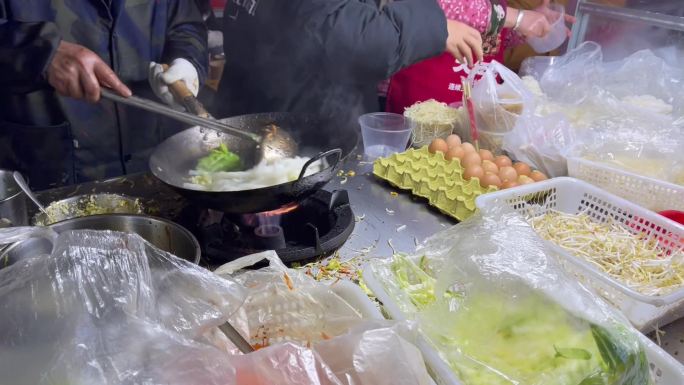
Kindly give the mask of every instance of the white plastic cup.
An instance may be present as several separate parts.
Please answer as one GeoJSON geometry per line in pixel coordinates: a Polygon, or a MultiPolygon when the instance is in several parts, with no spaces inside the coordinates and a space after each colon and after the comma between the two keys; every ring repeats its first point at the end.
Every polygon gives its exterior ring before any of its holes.
{"type": "Polygon", "coordinates": [[[527,38],[527,43],[538,53],[547,53],[561,46],[567,37],[567,33],[565,21],[565,9],[563,5],[552,3],[547,7],[551,10],[557,12],[558,18],[554,20],[548,19],[549,23],[551,23],[551,27],[549,33],[542,38],[532,37],[527,38]]]}
{"type": "Polygon", "coordinates": [[[372,159],[380,157],[386,157],[395,153],[402,152],[407,148],[412,129],[412,123],[401,114],[379,112],[361,115],[358,120],[361,127],[365,155],[372,159]]]}

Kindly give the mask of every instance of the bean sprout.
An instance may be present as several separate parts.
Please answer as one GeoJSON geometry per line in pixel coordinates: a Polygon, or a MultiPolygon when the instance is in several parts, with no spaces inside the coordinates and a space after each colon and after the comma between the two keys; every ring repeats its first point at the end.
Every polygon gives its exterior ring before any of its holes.
{"type": "Polygon", "coordinates": [[[649,238],[644,234],[634,234],[614,219],[604,223],[593,222],[587,214],[572,215],[552,210],[543,215],[531,218],[530,223],[542,238],[552,242],[587,261],[615,279],[643,294],[653,296],[668,294],[684,285],[684,264],[682,263],[683,253],[681,249],[669,254],[659,247],[658,240],[654,238],[649,238]]]}

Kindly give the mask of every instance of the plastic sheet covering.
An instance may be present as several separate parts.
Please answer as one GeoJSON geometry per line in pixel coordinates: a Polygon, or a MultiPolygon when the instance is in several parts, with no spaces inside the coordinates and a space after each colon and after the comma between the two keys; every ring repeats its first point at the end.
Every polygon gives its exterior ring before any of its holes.
{"type": "MultiPolygon", "coordinates": [[[[248,290],[230,278],[222,277],[155,248],[137,235],[112,232],[71,231],[59,234],[54,240],[52,253],[24,259],[0,271],[0,368],[3,384],[22,385],[136,384],[153,385],[255,385],[259,384],[302,385],[427,384],[428,378],[419,352],[409,341],[415,337],[415,330],[405,325],[371,322],[361,323],[339,336],[322,342],[313,349],[289,343],[277,344],[247,355],[234,355],[227,352],[233,347],[216,328],[243,306],[248,290]]],[[[0,229],[0,243],[35,236],[54,237],[54,233],[32,228],[0,229]]]]}
{"type": "Polygon", "coordinates": [[[503,148],[517,159],[529,162],[535,167],[551,176],[565,175],[567,171],[565,162],[566,156],[578,156],[605,162],[638,174],[677,183],[684,183],[684,78],[684,70],[669,66],[651,51],[640,51],[620,61],[607,63],[602,62],[601,48],[595,43],[587,42],[552,63],[539,79],[523,79],[523,83],[534,95],[534,108],[524,110],[513,129],[503,137],[503,148]]]}
{"type": "Polygon", "coordinates": [[[416,338],[416,329],[413,323],[400,323],[364,318],[358,311],[330,288],[331,282],[318,282],[300,270],[286,268],[273,250],[241,258],[220,267],[214,273],[236,280],[247,288],[247,298],[243,307],[231,317],[231,323],[256,346],[261,347],[282,343],[311,347],[329,367],[342,384],[351,385],[402,385],[427,384],[431,383],[419,351],[413,344],[416,338]],[[265,259],[269,262],[269,266],[256,270],[243,270],[265,259]]]}
{"type": "Polygon", "coordinates": [[[624,385],[648,384],[650,380],[648,364],[635,330],[619,315],[594,294],[565,273],[550,250],[523,219],[516,214],[502,211],[493,211],[476,216],[432,237],[412,257],[398,256],[391,261],[374,261],[372,268],[389,293],[408,314],[412,314],[429,340],[465,385],[509,385],[514,384],[537,385],[577,385],[581,384],[624,385]]]}
{"type": "Polygon", "coordinates": [[[343,334],[363,321],[362,315],[346,301],[334,292],[328,284],[318,282],[302,271],[287,268],[273,251],[269,251],[241,258],[218,268],[215,273],[235,280],[249,289],[246,302],[231,319],[233,325],[244,335],[249,336],[250,344],[261,347],[284,341],[295,342],[307,347],[319,341],[343,334]],[[269,265],[258,270],[240,270],[254,264],[267,258],[269,265]]]}
{"type": "Polygon", "coordinates": [[[209,384],[227,383],[218,379],[231,379],[234,373],[228,359],[213,358],[218,351],[210,345],[200,342],[204,333],[218,325],[241,305],[244,299],[243,288],[233,282],[217,277],[198,267],[155,248],[136,235],[108,232],[76,231],[61,233],[56,240],[51,254],[28,258],[0,271],[0,366],[5,384],[129,384],[146,383],[187,384],[189,379],[209,384]]]}

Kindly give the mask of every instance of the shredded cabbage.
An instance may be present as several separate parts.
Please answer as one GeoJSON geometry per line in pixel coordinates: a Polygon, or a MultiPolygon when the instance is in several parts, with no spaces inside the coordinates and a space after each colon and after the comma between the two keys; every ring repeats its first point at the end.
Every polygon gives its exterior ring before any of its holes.
{"type": "MultiPolygon", "coordinates": [[[[293,181],[297,179],[304,165],[311,158],[301,157],[296,157],[292,158],[286,158],[270,162],[264,160],[251,169],[245,171],[223,172],[210,172],[199,170],[190,170],[190,183],[185,183],[184,186],[191,189],[213,191],[238,191],[263,188],[293,181]]],[[[308,167],[306,175],[320,171],[321,167],[320,160],[308,167]]]]}
{"type": "Polygon", "coordinates": [[[421,329],[465,385],[644,385],[650,383],[648,363],[643,350],[624,326],[611,321],[609,327],[599,326],[573,315],[541,293],[522,285],[515,289],[515,295],[508,296],[498,292],[496,287],[469,287],[466,295],[455,287],[440,296],[435,294],[436,272],[432,272],[428,258],[413,259],[404,255],[395,255],[385,272],[390,274],[382,279],[391,279],[392,283],[385,283],[385,287],[396,302],[420,321],[421,329]],[[401,305],[408,300],[414,305],[413,310],[401,305]]]}

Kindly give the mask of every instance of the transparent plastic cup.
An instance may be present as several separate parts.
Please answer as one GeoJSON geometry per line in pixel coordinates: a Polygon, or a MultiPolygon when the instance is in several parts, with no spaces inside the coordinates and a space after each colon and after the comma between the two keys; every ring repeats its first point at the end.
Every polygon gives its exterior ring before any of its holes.
{"type": "Polygon", "coordinates": [[[541,38],[531,37],[527,38],[527,43],[538,53],[547,53],[561,46],[567,37],[567,33],[565,21],[565,9],[563,5],[553,3],[548,5],[549,10],[554,11],[555,15],[550,19],[547,13],[547,19],[551,25],[550,32],[545,36],[541,38]]]}
{"type": "Polygon", "coordinates": [[[393,113],[378,112],[374,113],[365,114],[359,117],[364,146],[364,151],[367,156],[372,159],[380,157],[385,157],[398,152],[403,152],[407,147],[412,130],[412,123],[402,115],[393,113]]]}

